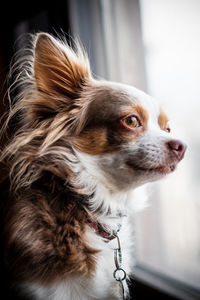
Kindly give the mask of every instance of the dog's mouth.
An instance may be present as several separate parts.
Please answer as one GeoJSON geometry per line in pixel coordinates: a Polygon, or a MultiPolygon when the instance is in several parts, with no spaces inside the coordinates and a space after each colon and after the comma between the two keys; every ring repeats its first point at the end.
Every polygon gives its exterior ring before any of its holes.
{"type": "Polygon", "coordinates": [[[172,172],[176,169],[176,165],[175,163],[168,165],[162,165],[158,167],[151,167],[153,168],[143,167],[137,166],[137,165],[130,161],[128,161],[127,164],[129,167],[137,171],[138,169],[138,171],[142,171],[148,173],[159,173],[164,175],[168,174],[172,172]]]}

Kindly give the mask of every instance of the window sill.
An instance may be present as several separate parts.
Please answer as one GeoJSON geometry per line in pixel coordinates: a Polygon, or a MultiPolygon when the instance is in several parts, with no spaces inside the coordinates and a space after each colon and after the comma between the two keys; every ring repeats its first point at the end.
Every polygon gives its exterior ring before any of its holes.
{"type": "Polygon", "coordinates": [[[135,300],[140,299],[137,295],[137,293],[139,297],[139,291],[146,296],[158,296],[158,300],[161,296],[163,300],[171,299],[171,300],[175,299],[180,300],[195,300],[200,299],[200,290],[194,288],[177,280],[171,278],[160,273],[154,271],[140,264],[138,264],[135,268],[134,274],[134,278],[131,287],[131,293],[135,300]]]}

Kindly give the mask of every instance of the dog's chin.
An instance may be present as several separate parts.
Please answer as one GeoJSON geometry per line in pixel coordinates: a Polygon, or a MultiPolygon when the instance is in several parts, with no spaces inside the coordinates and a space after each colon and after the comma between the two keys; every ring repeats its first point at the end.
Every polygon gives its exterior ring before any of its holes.
{"type": "Polygon", "coordinates": [[[121,172],[110,172],[107,168],[106,173],[107,183],[110,182],[112,188],[113,186],[115,190],[125,191],[129,191],[145,184],[150,182],[154,182],[161,179],[167,175],[168,174],[172,173],[176,168],[176,164],[165,165],[153,168],[139,167],[130,163],[126,163],[126,168],[121,169],[121,172]],[[107,175],[109,174],[110,176],[107,175]]]}
{"type": "Polygon", "coordinates": [[[177,164],[175,163],[167,165],[163,165],[152,167],[145,167],[139,166],[135,164],[130,161],[131,162],[127,162],[127,165],[132,171],[141,173],[144,175],[152,176],[152,177],[156,176],[157,177],[161,176],[161,177],[165,175],[169,174],[175,171],[176,167],[177,164]]]}

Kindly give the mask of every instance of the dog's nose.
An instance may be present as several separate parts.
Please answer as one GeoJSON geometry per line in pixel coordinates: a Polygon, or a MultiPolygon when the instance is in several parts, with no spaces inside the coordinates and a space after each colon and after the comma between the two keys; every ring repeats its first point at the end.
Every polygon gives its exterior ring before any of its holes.
{"type": "Polygon", "coordinates": [[[181,141],[179,140],[174,140],[176,139],[172,140],[171,140],[167,143],[170,150],[173,151],[173,152],[176,156],[179,161],[183,159],[185,152],[187,148],[187,145],[181,141]]]}

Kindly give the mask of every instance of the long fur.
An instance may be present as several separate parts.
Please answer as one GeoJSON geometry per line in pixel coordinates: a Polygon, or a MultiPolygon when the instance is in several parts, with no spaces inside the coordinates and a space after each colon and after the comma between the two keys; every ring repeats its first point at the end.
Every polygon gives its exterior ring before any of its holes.
{"type": "MultiPolygon", "coordinates": [[[[73,124],[82,118],[79,116],[84,113],[85,108],[79,100],[79,92],[76,93],[77,84],[85,85],[90,77],[90,69],[86,54],[85,54],[78,44],[76,54],[67,44],[63,45],[59,40],[59,47],[65,47],[61,58],[55,63],[59,65],[52,71],[56,77],[54,79],[56,86],[58,78],[58,86],[66,96],[61,98],[60,91],[46,94],[44,91],[49,86],[45,86],[45,76],[38,70],[39,81],[36,85],[35,77],[38,71],[33,66],[37,64],[37,58],[34,53],[36,37],[34,35],[32,43],[32,48],[28,49],[29,53],[16,61],[11,69],[11,73],[15,75],[14,82],[9,90],[9,94],[16,94],[12,101],[13,105],[11,107],[6,124],[14,117],[17,116],[17,125],[18,129],[10,143],[6,146],[1,154],[1,160],[7,160],[10,165],[10,175],[13,188],[17,189],[28,186],[39,178],[41,173],[46,167],[46,161],[52,161],[52,171],[57,174],[60,167],[69,169],[67,163],[74,163],[76,160],[71,150],[70,143],[70,137],[72,133],[73,124]],[[67,82],[69,76],[73,80],[71,83],[67,82]],[[71,102],[71,98],[76,96],[76,101],[71,102]],[[58,69],[60,64],[63,67],[62,72],[58,69]],[[44,84],[44,88],[39,86],[44,84]],[[78,72],[76,66],[76,65],[78,65],[78,72]],[[44,81],[41,77],[44,76],[44,81]],[[42,118],[45,121],[41,122],[42,118]],[[58,144],[55,143],[59,140],[58,144]]],[[[50,68],[51,61],[46,63],[40,61],[37,65],[50,68]]],[[[49,53],[49,57],[57,57],[56,53],[49,53]]],[[[65,171],[62,177],[68,178],[68,172],[65,171]]],[[[55,46],[52,51],[58,51],[55,46]]],[[[45,47],[42,51],[48,51],[45,47]]]]}
{"type": "MultiPolygon", "coordinates": [[[[4,233],[5,259],[8,271],[12,274],[13,282],[26,292],[28,299],[49,299],[53,300],[64,299],[76,300],[107,299],[118,299],[121,294],[120,285],[112,276],[115,269],[114,250],[117,246],[116,239],[109,241],[96,230],[98,223],[111,237],[121,224],[122,228],[119,233],[122,247],[122,268],[127,272],[127,279],[131,275],[133,262],[131,251],[132,244],[130,222],[130,210],[134,197],[134,189],[147,182],[159,179],[174,170],[178,162],[183,158],[186,147],[182,142],[171,138],[169,134],[168,119],[155,100],[141,91],[125,85],[94,79],[91,73],[88,57],[82,47],[77,43],[74,50],[64,41],[43,33],[33,36],[31,47],[25,50],[25,54],[15,61],[11,70],[14,80],[8,91],[8,98],[10,102],[10,111],[1,134],[12,124],[11,139],[1,152],[0,160],[7,166],[10,183],[10,192],[4,198],[4,233]]],[[[125,295],[129,296],[127,283],[124,282],[125,295]]]]}

